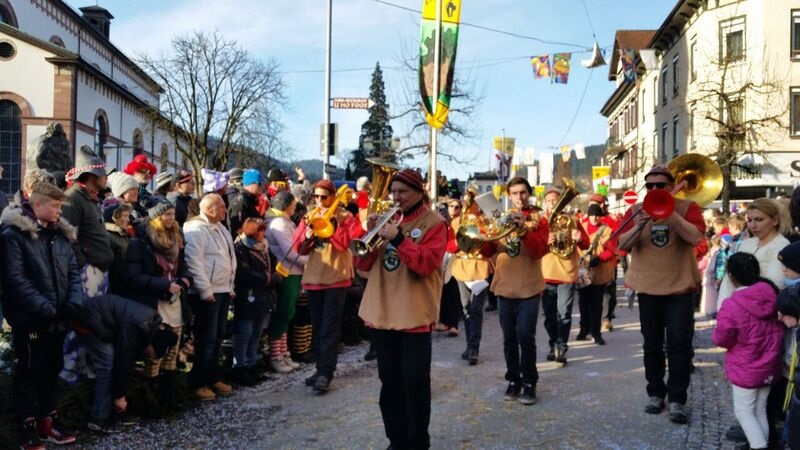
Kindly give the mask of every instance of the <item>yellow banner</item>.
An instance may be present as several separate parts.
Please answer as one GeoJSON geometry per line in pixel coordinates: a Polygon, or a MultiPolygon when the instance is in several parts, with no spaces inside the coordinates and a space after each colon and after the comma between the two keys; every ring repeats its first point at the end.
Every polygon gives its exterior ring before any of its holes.
{"type": "Polygon", "coordinates": [[[562,162],[566,162],[570,160],[571,153],[571,149],[569,145],[563,145],[565,146],[561,146],[560,150],[562,155],[562,162]]]}
{"type": "Polygon", "coordinates": [[[610,173],[612,168],[609,166],[592,166],[592,183],[594,192],[603,195],[607,196],[611,181],[610,173]]]}
{"type": "Polygon", "coordinates": [[[610,166],[592,166],[592,179],[595,180],[608,177],[610,176],[610,166]]]}
{"type": "MultiPolygon", "coordinates": [[[[457,24],[460,22],[461,0],[442,0],[442,22],[457,24]]],[[[422,13],[423,19],[436,20],[436,10],[437,0],[424,0],[422,13]]]]}
{"type": "Polygon", "coordinates": [[[515,144],[515,137],[504,137],[494,136],[493,141],[493,149],[501,151],[505,154],[511,157],[513,156],[515,144]]]}

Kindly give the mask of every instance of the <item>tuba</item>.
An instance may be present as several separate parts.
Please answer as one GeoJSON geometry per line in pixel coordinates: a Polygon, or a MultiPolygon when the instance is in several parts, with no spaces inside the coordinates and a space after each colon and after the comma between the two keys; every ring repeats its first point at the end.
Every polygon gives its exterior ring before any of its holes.
{"type": "Polygon", "coordinates": [[[555,241],[549,247],[550,252],[564,259],[569,259],[575,249],[576,243],[572,238],[572,231],[576,229],[577,225],[574,219],[568,215],[562,213],[563,209],[579,194],[575,187],[575,183],[571,179],[564,177],[565,188],[558,199],[551,213],[548,223],[550,231],[556,234],[555,241]]]}
{"type": "Polygon", "coordinates": [[[372,188],[370,192],[370,202],[367,211],[368,215],[373,214],[377,214],[381,216],[376,225],[365,234],[362,238],[351,241],[350,245],[350,249],[355,255],[362,257],[368,254],[384,244],[384,240],[377,235],[380,229],[399,214],[402,214],[399,207],[393,205],[391,201],[387,199],[392,177],[401,168],[392,163],[372,158],[366,160],[373,165],[372,182],[372,188]]]}

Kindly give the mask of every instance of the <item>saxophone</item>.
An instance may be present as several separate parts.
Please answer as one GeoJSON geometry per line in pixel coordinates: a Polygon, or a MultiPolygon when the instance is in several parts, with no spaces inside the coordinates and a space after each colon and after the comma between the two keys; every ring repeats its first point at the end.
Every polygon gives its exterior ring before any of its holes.
{"type": "Polygon", "coordinates": [[[555,241],[549,247],[550,252],[564,259],[570,258],[574,251],[577,243],[572,239],[572,231],[577,229],[576,221],[570,216],[561,212],[579,194],[575,187],[575,184],[570,178],[563,178],[565,187],[556,203],[548,221],[549,231],[555,233],[555,241]]]}

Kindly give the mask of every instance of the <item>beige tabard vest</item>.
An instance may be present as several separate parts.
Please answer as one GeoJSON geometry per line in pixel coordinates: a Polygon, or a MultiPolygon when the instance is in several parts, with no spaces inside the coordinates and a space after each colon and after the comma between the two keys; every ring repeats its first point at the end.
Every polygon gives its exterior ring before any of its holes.
{"type": "MultiPolygon", "coordinates": [[[[304,270],[301,282],[304,285],[329,285],[353,279],[353,258],[349,248],[343,252],[337,251],[330,242],[326,242],[321,249],[313,248],[309,254],[309,258],[304,270]]],[[[339,208],[334,216],[337,222],[337,226],[342,226],[351,214],[343,208],[339,208]]]]}
{"type": "MultiPolygon", "coordinates": [[[[520,241],[517,245],[511,244],[507,238],[503,238],[498,244],[495,272],[490,289],[498,296],[513,299],[526,299],[539,294],[544,290],[545,284],[542,272],[541,258],[533,258],[528,254],[524,244],[520,241]],[[512,255],[518,252],[515,256],[509,256],[509,250],[512,255]]],[[[538,226],[544,226],[542,221],[538,226]]]]}

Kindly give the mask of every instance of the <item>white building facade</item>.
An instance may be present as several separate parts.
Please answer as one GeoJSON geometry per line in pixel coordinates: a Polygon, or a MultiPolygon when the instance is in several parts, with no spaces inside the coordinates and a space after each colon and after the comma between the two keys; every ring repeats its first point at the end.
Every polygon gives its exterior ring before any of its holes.
{"type": "Polygon", "coordinates": [[[732,199],[749,199],[772,195],[776,191],[790,192],[800,180],[800,3],[790,0],[679,0],[658,30],[651,30],[652,36],[648,43],[637,48],[625,41],[627,31],[618,31],[609,79],[617,81],[617,89],[601,111],[609,123],[609,148],[607,158],[614,168],[614,191],[641,188],[643,175],[654,162],[667,162],[683,153],[700,153],[716,159],[719,152],[721,123],[726,123],[728,113],[750,127],[742,133],[740,155],[733,169],[732,199]],[[647,67],[642,59],[637,58],[637,81],[632,83],[623,80],[622,67],[616,54],[619,43],[622,49],[655,50],[656,65],[647,67]],[[633,127],[622,126],[635,115],[633,127]],[[730,102],[723,102],[719,93],[725,93],[730,102]],[[775,119],[760,125],[761,119],[775,119]]]}
{"type": "Polygon", "coordinates": [[[5,170],[0,190],[11,193],[20,187],[25,169],[26,152],[30,143],[43,134],[49,122],[59,122],[64,129],[72,151],[83,145],[89,145],[106,160],[107,166],[122,169],[136,153],[145,152],[153,159],[161,171],[180,163],[177,152],[167,133],[153,126],[151,110],[157,109],[162,89],[127,56],[109,41],[112,16],[106,9],[94,6],[86,7],[77,12],[61,0],[0,0],[0,162],[5,170]]]}

